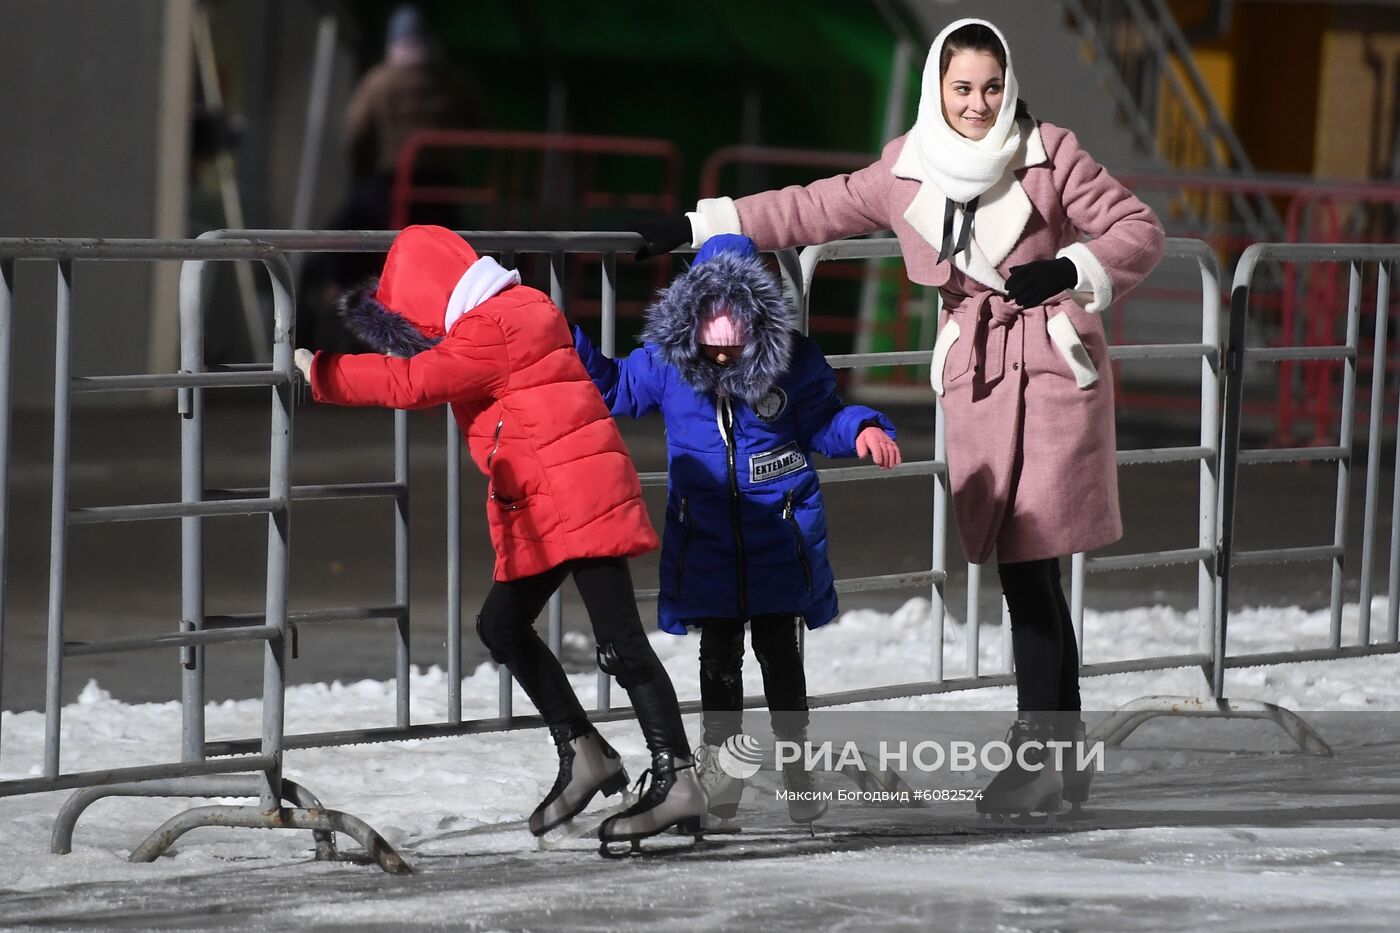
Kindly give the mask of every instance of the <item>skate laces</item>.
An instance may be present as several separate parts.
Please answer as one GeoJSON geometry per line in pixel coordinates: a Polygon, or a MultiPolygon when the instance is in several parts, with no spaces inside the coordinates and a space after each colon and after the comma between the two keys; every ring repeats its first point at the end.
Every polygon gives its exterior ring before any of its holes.
{"type": "Polygon", "coordinates": [[[660,774],[654,767],[647,767],[633,784],[633,793],[637,802],[629,809],[628,813],[648,808],[652,803],[651,799],[660,788],[660,774]]]}
{"type": "Polygon", "coordinates": [[[676,772],[686,767],[694,767],[693,762],[678,767],[675,758],[668,758],[664,765],[659,765],[656,761],[642,772],[634,784],[634,791],[637,801],[630,812],[645,809],[660,803],[664,799],[675,779],[676,772]],[[668,784],[665,780],[665,775],[670,775],[671,780],[668,784]]]}
{"type": "Polygon", "coordinates": [[[693,751],[693,765],[698,779],[707,787],[717,779],[721,773],[717,756],[709,745],[700,745],[693,751]]]}
{"type": "Polygon", "coordinates": [[[571,778],[573,763],[576,757],[576,753],[571,743],[578,736],[570,737],[563,733],[555,733],[554,738],[559,758],[559,768],[555,782],[550,794],[551,798],[563,790],[571,778]]]}

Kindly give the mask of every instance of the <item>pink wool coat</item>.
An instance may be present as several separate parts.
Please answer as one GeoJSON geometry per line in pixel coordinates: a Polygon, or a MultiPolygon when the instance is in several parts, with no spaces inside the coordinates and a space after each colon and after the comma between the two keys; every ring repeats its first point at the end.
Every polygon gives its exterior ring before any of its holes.
{"type": "Polygon", "coordinates": [[[963,550],[972,562],[1020,562],[1097,549],[1116,541],[1123,534],[1118,503],[1114,406],[1104,327],[1097,313],[1137,285],[1161,261],[1164,233],[1156,215],[1081,149],[1072,131],[1022,117],[1022,145],[1001,179],[982,196],[974,217],[972,254],[939,263],[945,195],[929,180],[902,136],[887,145],[879,161],[857,172],[734,200],[717,199],[699,204],[696,226],[707,233],[742,232],[767,250],[814,244],[890,228],[897,234],[911,281],[940,288],[943,308],[930,379],[943,401],[954,509],[963,550]],[[1008,327],[993,323],[991,309],[1005,304],[1004,281],[1013,266],[1058,257],[1070,257],[1081,274],[1077,286],[1017,315],[1008,327]]]}

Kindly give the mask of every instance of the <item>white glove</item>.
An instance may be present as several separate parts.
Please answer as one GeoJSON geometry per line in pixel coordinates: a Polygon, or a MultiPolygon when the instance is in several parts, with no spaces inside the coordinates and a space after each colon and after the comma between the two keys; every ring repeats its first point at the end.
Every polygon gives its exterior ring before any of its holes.
{"type": "Polygon", "coordinates": [[[311,367],[314,360],[314,352],[303,348],[299,348],[294,351],[294,363],[308,385],[311,383],[311,367]]]}

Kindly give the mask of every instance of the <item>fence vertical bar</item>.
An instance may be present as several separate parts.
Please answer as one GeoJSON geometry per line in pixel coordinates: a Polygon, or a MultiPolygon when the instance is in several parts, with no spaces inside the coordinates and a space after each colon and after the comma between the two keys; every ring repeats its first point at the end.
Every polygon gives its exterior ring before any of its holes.
{"type": "Polygon", "coordinates": [[[1000,624],[1001,632],[1001,648],[1004,672],[1010,674],[1015,672],[1012,632],[1012,621],[1008,602],[1003,595],[1001,602],[1000,624]]]}
{"type": "Polygon", "coordinates": [[[1228,631],[1228,599],[1232,567],[1233,541],[1243,396],[1244,348],[1249,306],[1250,284],[1260,248],[1256,245],[1247,248],[1238,261],[1232,287],[1228,337],[1225,360],[1225,402],[1220,454],[1219,547],[1217,558],[1215,605],[1215,625],[1210,676],[1212,697],[1217,700],[1225,699],[1224,684],[1225,660],[1228,631]]]}
{"type": "MultiPolygon", "coordinates": [[[[601,348],[604,355],[609,358],[616,357],[616,254],[612,252],[605,252],[601,262],[601,348]]],[[[606,711],[610,709],[611,678],[600,666],[596,673],[596,708],[600,711],[606,711]]]]}
{"type": "Polygon", "coordinates": [[[1370,644],[1371,620],[1372,575],[1376,518],[1376,503],[1379,493],[1379,483],[1382,423],[1386,374],[1385,358],[1388,323],[1388,299],[1389,281],[1388,270],[1385,263],[1381,263],[1377,286],[1371,392],[1367,442],[1368,451],[1364,497],[1363,534],[1359,595],[1358,644],[1364,646],[1370,644]]]}
{"type": "Polygon", "coordinates": [[[71,397],[70,364],[73,264],[67,259],[58,261],[55,318],[55,353],[50,558],[46,684],[45,775],[52,779],[60,773],[60,757],[65,566],[67,527],[69,436],[71,425],[71,397]]]}
{"type": "Polygon", "coordinates": [[[980,599],[980,578],[982,565],[969,563],[967,569],[967,618],[965,627],[966,631],[966,667],[968,676],[977,676],[980,668],[979,653],[980,599]]]}
{"type": "MultiPolygon", "coordinates": [[[[1349,284],[1347,314],[1346,348],[1350,353],[1343,362],[1343,383],[1339,445],[1344,453],[1338,458],[1336,508],[1334,528],[1334,547],[1345,548],[1353,436],[1355,388],[1359,334],[1361,279],[1361,263],[1353,259],[1349,264],[1349,284]]],[[[1331,648],[1340,648],[1341,642],[1344,555],[1339,553],[1332,561],[1331,602],[1331,648]]]]}
{"type": "MultiPolygon", "coordinates": [[[[204,498],[204,398],[202,389],[190,388],[177,391],[181,441],[181,498],[184,503],[198,502],[204,498]]],[[[181,694],[182,698],[182,759],[186,761],[204,761],[205,730],[204,701],[205,652],[201,645],[182,648],[181,694]]],[[[181,519],[181,631],[196,631],[203,628],[205,612],[203,542],[203,517],[189,516],[181,519]]],[[[180,366],[182,372],[204,372],[203,261],[189,260],[182,265],[180,283],[180,366]]]]}
{"type": "Polygon", "coordinates": [[[3,675],[5,651],[5,610],[7,594],[5,569],[8,556],[8,514],[11,418],[10,409],[14,268],[14,260],[0,260],[0,697],[3,697],[3,675]]]}
{"type": "MultiPolygon", "coordinates": [[[[1392,478],[1392,502],[1390,556],[1388,583],[1386,640],[1392,644],[1400,640],[1400,430],[1397,430],[1396,445],[1395,474],[1392,478]]],[[[1382,280],[1388,294],[1393,263],[1381,261],[1382,280]]]]}
{"type": "Polygon", "coordinates": [[[461,722],[462,634],[461,540],[462,534],[461,499],[461,457],[462,439],[449,405],[445,410],[447,485],[446,509],[447,513],[447,634],[448,656],[448,720],[455,724],[461,722]]]}
{"type": "Polygon", "coordinates": [[[1071,623],[1075,638],[1078,662],[1082,665],[1085,654],[1083,617],[1086,568],[1086,555],[1082,552],[1077,552],[1071,555],[1071,582],[1070,603],[1071,623]]]}
{"type": "Polygon", "coordinates": [[[1203,291],[1202,324],[1202,343],[1215,348],[1215,353],[1201,359],[1201,412],[1200,445],[1211,452],[1211,456],[1201,460],[1199,466],[1199,546],[1209,553],[1198,562],[1198,605],[1199,645],[1202,651],[1210,651],[1214,634],[1218,542],[1217,535],[1217,507],[1219,495],[1220,423],[1219,358],[1220,338],[1220,284],[1213,254],[1209,253],[1198,259],[1203,291]]]}
{"type": "Polygon", "coordinates": [[[409,503],[408,412],[397,409],[394,413],[394,478],[400,489],[395,498],[395,601],[401,612],[395,626],[396,669],[396,722],[400,728],[410,724],[410,689],[409,676],[410,654],[409,503]]]}
{"type": "MultiPolygon", "coordinates": [[[[513,689],[512,676],[506,665],[501,665],[498,670],[498,716],[503,719],[509,719],[512,715],[513,701],[513,689]]],[[[508,248],[501,253],[500,263],[507,268],[513,268],[516,263],[516,251],[508,248]]]]}
{"type": "Polygon", "coordinates": [[[292,410],[294,365],[292,359],[293,319],[291,273],[285,257],[280,255],[266,263],[272,288],[274,310],[272,368],[287,378],[272,389],[268,496],[281,504],[268,514],[266,623],[277,628],[280,635],[265,642],[262,754],[276,758],[275,766],[266,773],[267,785],[263,788],[261,808],[265,814],[278,809],[282,801],[282,760],[285,706],[291,479],[292,410]]]}
{"type": "MultiPolygon", "coordinates": [[[[551,652],[557,657],[561,656],[562,648],[563,616],[562,609],[562,589],[554,591],[548,602],[548,645],[551,652]]],[[[566,254],[560,250],[549,253],[549,279],[551,300],[563,311],[565,302],[565,270],[566,254]]]]}
{"type": "MultiPolygon", "coordinates": [[[[946,572],[947,560],[948,479],[945,472],[934,474],[932,529],[932,570],[946,572]]],[[[932,682],[941,683],[944,679],[944,657],[946,626],[946,575],[941,579],[935,578],[930,587],[931,617],[933,627],[932,664],[932,682]]],[[[934,459],[946,464],[946,430],[940,402],[935,395],[934,459]]]]}

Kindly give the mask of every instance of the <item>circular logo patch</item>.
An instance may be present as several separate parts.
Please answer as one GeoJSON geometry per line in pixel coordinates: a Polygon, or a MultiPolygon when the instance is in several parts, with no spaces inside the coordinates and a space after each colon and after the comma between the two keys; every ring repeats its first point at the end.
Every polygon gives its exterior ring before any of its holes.
{"type": "Polygon", "coordinates": [[[783,390],[775,387],[767,393],[753,406],[755,413],[760,420],[767,422],[773,421],[785,411],[787,404],[787,396],[783,390]]]}

